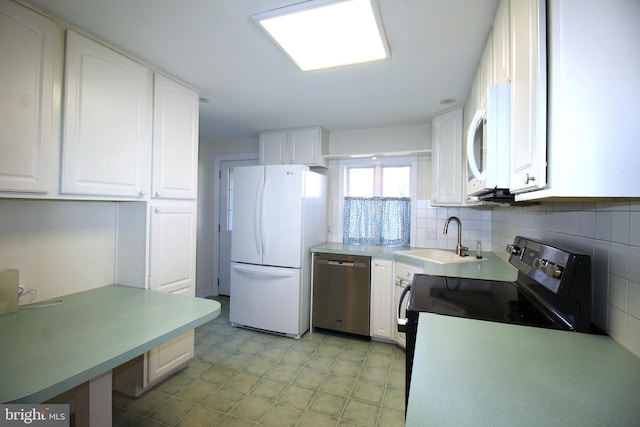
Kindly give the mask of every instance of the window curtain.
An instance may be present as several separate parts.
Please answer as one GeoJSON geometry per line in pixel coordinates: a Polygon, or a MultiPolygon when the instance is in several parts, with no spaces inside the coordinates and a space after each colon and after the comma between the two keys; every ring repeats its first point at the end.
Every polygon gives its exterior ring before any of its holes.
{"type": "Polygon", "coordinates": [[[389,246],[409,246],[410,232],[410,219],[411,199],[407,197],[345,197],[344,202],[343,242],[349,244],[389,246]]]}

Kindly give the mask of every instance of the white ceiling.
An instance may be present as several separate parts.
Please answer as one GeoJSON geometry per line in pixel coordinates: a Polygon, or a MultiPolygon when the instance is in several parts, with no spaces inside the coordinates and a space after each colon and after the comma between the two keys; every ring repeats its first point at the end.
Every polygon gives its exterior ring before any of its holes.
{"type": "Polygon", "coordinates": [[[409,125],[429,122],[432,114],[451,107],[439,103],[442,98],[455,98],[458,105],[464,104],[495,14],[498,0],[378,0],[392,55],[390,60],[302,74],[251,20],[251,15],[298,2],[298,0],[25,0],[53,16],[93,35],[198,89],[201,97],[211,101],[200,105],[200,137],[207,140],[222,141],[255,137],[262,130],[321,125],[331,131],[409,125]]]}

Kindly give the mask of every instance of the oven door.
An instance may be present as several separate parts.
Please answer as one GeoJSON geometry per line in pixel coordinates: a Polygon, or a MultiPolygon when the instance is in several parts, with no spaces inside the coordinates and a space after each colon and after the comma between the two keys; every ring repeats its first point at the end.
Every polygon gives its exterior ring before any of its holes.
{"type": "Polygon", "coordinates": [[[476,195],[486,189],[486,176],[487,154],[486,148],[487,136],[487,129],[486,125],[487,113],[485,110],[478,110],[475,114],[468,129],[467,134],[466,148],[468,172],[467,195],[472,196],[476,195]]]}

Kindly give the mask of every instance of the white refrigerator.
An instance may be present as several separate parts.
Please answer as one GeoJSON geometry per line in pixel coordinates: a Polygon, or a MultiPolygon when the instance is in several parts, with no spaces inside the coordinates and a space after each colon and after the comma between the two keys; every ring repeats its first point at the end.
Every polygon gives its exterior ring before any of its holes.
{"type": "Polygon", "coordinates": [[[230,320],[232,325],[258,329],[299,339],[310,328],[311,266],[311,255],[308,248],[326,241],[327,225],[327,177],[302,165],[237,166],[232,173],[232,236],[230,288],[230,320]]]}

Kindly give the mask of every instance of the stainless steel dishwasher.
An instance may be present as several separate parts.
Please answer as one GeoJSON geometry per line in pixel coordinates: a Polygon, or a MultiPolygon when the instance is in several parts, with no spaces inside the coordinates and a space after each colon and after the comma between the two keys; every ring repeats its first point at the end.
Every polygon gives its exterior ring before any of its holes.
{"type": "Polygon", "coordinates": [[[370,336],[370,257],[364,256],[345,255],[324,253],[314,253],[313,288],[313,327],[343,332],[365,336],[370,336]]]}

